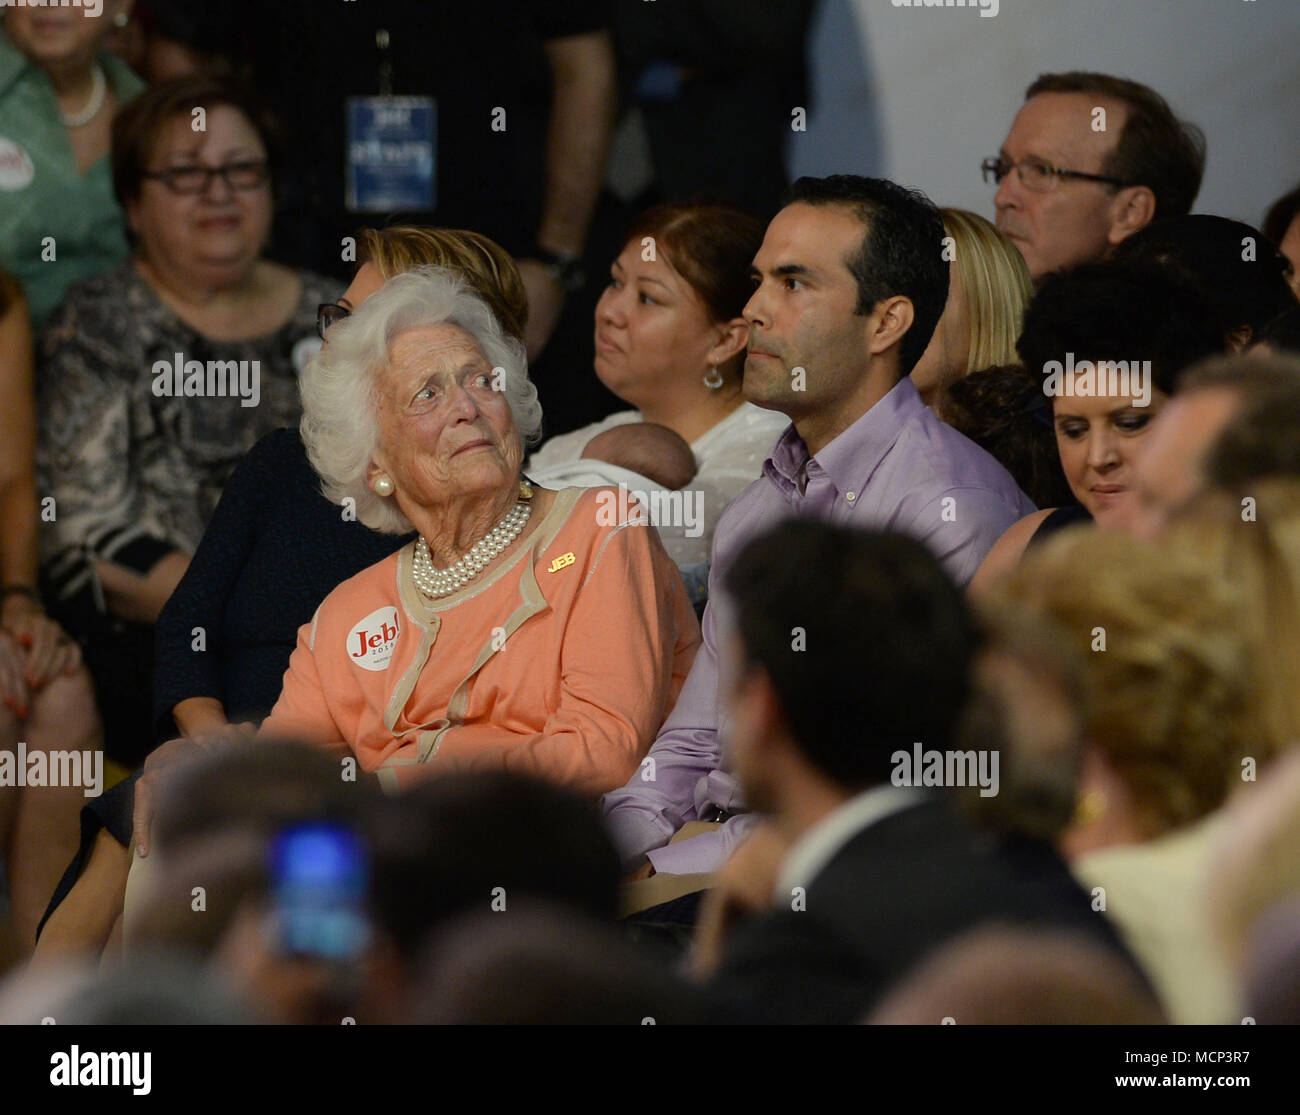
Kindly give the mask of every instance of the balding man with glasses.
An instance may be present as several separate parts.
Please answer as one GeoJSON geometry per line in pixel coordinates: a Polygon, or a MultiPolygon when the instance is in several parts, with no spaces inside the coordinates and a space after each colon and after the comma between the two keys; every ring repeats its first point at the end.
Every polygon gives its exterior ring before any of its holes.
{"type": "Polygon", "coordinates": [[[1016,244],[1036,281],[1046,274],[1103,258],[1116,245],[1157,218],[1188,214],[1199,189],[1205,162],[1205,139],[1199,128],[1178,119],[1163,98],[1143,84],[1103,74],[1072,72],[1040,76],[1030,87],[998,155],[982,162],[985,181],[998,186],[995,200],[998,228],[1016,244]]]}

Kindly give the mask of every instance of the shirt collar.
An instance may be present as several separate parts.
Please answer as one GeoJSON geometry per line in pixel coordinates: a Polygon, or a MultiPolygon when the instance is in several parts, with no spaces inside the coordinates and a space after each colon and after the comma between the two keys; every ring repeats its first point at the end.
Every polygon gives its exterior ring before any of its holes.
{"type": "Polygon", "coordinates": [[[903,376],[893,388],[813,458],[792,424],[781,436],[763,465],[764,473],[775,486],[789,497],[801,492],[810,460],[814,460],[830,479],[838,493],[862,492],[878,466],[894,445],[907,422],[924,410],[925,405],[909,376],[903,376]]]}
{"type": "Polygon", "coordinates": [[[855,796],[828,815],[801,836],[787,855],[780,873],[774,899],[783,905],[789,900],[793,888],[802,887],[805,891],[846,844],[862,831],[893,814],[918,803],[926,796],[925,790],[914,787],[902,787],[887,783],[867,790],[855,796]]]}

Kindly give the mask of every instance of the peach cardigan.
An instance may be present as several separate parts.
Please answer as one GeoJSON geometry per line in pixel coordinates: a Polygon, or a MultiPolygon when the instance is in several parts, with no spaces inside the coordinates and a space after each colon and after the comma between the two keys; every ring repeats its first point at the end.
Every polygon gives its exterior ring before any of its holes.
{"type": "Polygon", "coordinates": [[[277,702],[261,733],[328,745],[348,744],[363,771],[376,771],[385,787],[393,790],[434,769],[506,769],[539,776],[593,796],[624,784],[634,772],[675,701],[700,642],[700,629],[678,573],[653,528],[610,515],[608,491],[570,488],[560,491],[544,520],[520,549],[486,579],[430,604],[415,588],[411,574],[414,542],[341,584],[323,601],[311,623],[302,626],[277,702]]]}

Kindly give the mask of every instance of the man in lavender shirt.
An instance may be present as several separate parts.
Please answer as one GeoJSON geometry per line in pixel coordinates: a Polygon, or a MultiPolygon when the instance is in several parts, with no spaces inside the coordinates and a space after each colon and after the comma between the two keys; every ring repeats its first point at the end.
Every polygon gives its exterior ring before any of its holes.
{"type": "Polygon", "coordinates": [[[758,406],[784,412],[792,420],[763,465],[763,475],[730,504],[716,526],[702,644],[680,695],[647,758],[626,786],[604,796],[606,822],[628,872],[686,874],[717,870],[746,832],[751,820],[719,741],[718,654],[734,622],[720,587],[722,573],[746,541],[786,517],[808,515],[851,526],[897,530],[925,542],[959,584],[967,583],[997,538],[1035,507],[993,457],[944,423],[922,402],[908,375],[927,346],[946,301],[948,284],[941,217],[926,196],[884,180],[841,175],[797,180],[768,229],[751,271],[756,290],[743,312],[751,330],[744,372],[744,396],[758,406]],[[720,829],[668,844],[684,822],[724,820],[720,829]]]}

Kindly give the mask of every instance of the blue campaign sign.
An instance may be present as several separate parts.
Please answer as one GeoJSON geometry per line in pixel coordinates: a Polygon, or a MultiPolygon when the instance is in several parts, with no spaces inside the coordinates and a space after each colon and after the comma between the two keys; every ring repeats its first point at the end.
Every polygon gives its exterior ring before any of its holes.
{"type": "Polygon", "coordinates": [[[346,108],[347,139],[346,206],[350,212],[366,213],[433,210],[436,205],[436,103],[432,97],[417,96],[395,97],[348,97],[346,108]]]}

